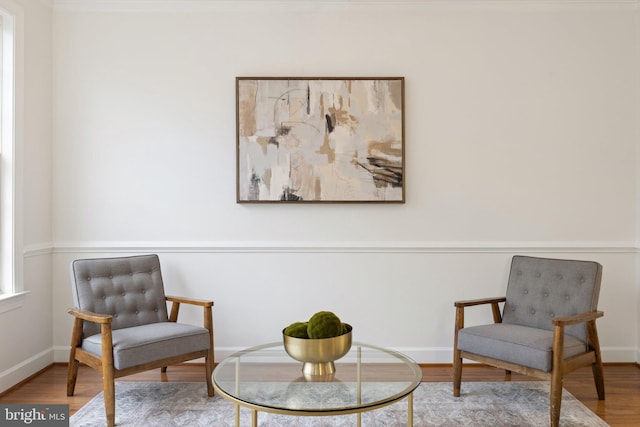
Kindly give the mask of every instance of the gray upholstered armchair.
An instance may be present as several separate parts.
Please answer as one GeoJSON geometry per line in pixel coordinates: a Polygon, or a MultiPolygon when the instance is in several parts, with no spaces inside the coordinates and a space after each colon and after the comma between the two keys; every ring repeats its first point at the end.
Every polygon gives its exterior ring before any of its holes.
{"type": "Polygon", "coordinates": [[[76,308],[68,311],[75,317],[71,343],[67,387],[67,395],[72,396],[75,389],[79,362],[102,371],[106,418],[108,427],[115,425],[115,378],[157,368],[165,372],[168,365],[204,357],[208,396],[213,396],[212,373],[214,360],[212,308],[214,302],[165,296],[159,260],[156,254],[126,257],[77,260],[71,264],[71,272],[73,296],[76,308]],[[177,323],[178,312],[181,303],[203,306],[204,316],[204,327],[177,323]],[[167,301],[172,302],[171,314],[167,313],[167,301]]]}
{"type": "Polygon", "coordinates": [[[466,358],[506,370],[509,379],[511,371],[550,380],[550,426],[555,427],[559,425],[563,375],[579,367],[592,365],[598,399],[605,400],[603,369],[595,319],[603,316],[603,312],[597,310],[602,270],[602,266],[595,262],[515,256],[512,260],[511,269],[505,297],[455,302],[456,314],[454,345],[454,377],[453,386],[454,396],[460,396],[462,369],[462,359],[466,358]],[[494,323],[488,325],[464,327],[464,308],[484,304],[491,305],[494,323]],[[498,305],[504,302],[502,316],[498,305]]]}

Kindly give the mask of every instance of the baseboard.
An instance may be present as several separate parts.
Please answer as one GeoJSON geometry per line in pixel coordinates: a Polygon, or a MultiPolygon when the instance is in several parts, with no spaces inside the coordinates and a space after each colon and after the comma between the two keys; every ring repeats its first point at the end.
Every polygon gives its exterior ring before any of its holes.
{"type": "MultiPolygon", "coordinates": [[[[451,364],[453,352],[452,348],[444,347],[396,347],[391,349],[399,352],[407,356],[415,361],[419,364],[451,364]]],[[[631,348],[611,347],[602,348],[603,363],[638,363],[635,349],[631,348]]],[[[215,347],[215,360],[218,362],[231,355],[247,348],[241,347],[215,347]]],[[[57,346],[53,348],[53,361],[57,363],[64,362],[68,362],[69,356],[69,350],[68,346],[57,346]]],[[[195,360],[196,363],[203,363],[202,360],[195,360]]]]}
{"type": "Polygon", "coordinates": [[[66,346],[54,346],[53,349],[53,362],[56,363],[68,363],[69,361],[69,347],[68,345],[66,346]]]}
{"type": "MultiPolygon", "coordinates": [[[[419,363],[430,363],[434,364],[443,363],[451,363],[452,357],[452,349],[448,348],[420,348],[410,347],[412,348],[401,347],[392,349],[398,351],[411,358],[419,363]]],[[[246,347],[215,347],[215,360],[218,362],[235,353],[246,349],[246,347]]],[[[53,361],[56,363],[67,363],[69,359],[69,350],[68,346],[55,346],[53,349],[53,361]]],[[[203,363],[203,360],[194,360],[193,363],[203,363]]]]}
{"type": "Polygon", "coordinates": [[[50,365],[54,362],[54,353],[53,348],[49,348],[2,372],[0,372],[0,393],[5,391],[40,371],[50,365]]]}
{"type": "Polygon", "coordinates": [[[601,348],[603,363],[631,363],[639,361],[637,353],[635,349],[631,347],[603,347],[601,348]]]}

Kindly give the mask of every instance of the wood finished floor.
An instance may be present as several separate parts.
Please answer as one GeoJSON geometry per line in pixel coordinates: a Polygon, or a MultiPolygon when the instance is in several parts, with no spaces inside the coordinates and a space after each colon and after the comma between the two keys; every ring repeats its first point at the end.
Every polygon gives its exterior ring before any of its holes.
{"type": "MultiPolygon", "coordinates": [[[[565,377],[564,387],[591,410],[612,426],[640,426],[640,366],[636,364],[606,364],[605,369],[605,378],[606,400],[598,402],[590,368],[580,368],[565,377]]],[[[74,413],[102,390],[101,377],[99,372],[85,366],[80,367],[75,395],[71,397],[66,397],[66,380],[67,368],[66,364],[54,364],[33,377],[0,395],[0,404],[24,403],[33,404],[70,404],[70,414],[74,413]]],[[[167,374],[161,374],[159,369],[125,377],[117,380],[146,382],[161,381],[188,382],[204,382],[204,370],[202,365],[186,364],[169,367],[167,374]]],[[[475,365],[465,365],[463,372],[463,389],[465,381],[501,381],[505,378],[503,371],[490,367],[475,365]]],[[[424,365],[423,370],[423,381],[436,382],[449,382],[452,377],[452,367],[445,365],[424,365]]],[[[513,373],[511,381],[526,381],[535,379],[513,373]]]]}

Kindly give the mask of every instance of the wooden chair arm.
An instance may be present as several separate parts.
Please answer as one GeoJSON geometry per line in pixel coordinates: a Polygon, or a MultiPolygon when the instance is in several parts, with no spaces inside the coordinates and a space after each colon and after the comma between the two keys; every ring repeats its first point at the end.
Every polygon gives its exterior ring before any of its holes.
{"type": "Polygon", "coordinates": [[[456,319],[455,323],[456,339],[457,341],[457,330],[464,328],[464,311],[465,307],[490,304],[494,323],[502,323],[502,318],[498,304],[506,301],[506,297],[493,297],[491,298],[485,298],[472,300],[458,301],[454,302],[454,306],[456,307],[456,319]]]}
{"type": "Polygon", "coordinates": [[[604,316],[604,313],[601,311],[594,311],[592,312],[587,312],[575,315],[556,318],[551,321],[554,326],[567,326],[586,322],[591,321],[604,316]]]}
{"type": "Polygon", "coordinates": [[[69,309],[68,313],[79,319],[101,324],[110,324],[113,319],[113,315],[103,314],[97,313],[86,310],[73,309],[69,309]]]}
{"type": "Polygon", "coordinates": [[[495,304],[506,301],[506,297],[495,297],[491,298],[487,298],[471,300],[459,301],[454,302],[455,307],[466,307],[478,305],[489,304],[495,304]]]}
{"type": "MultiPolygon", "coordinates": [[[[71,346],[72,346],[72,358],[75,353],[74,348],[81,345],[83,337],[83,327],[84,321],[94,322],[100,324],[103,355],[109,353],[108,357],[112,357],[111,351],[112,349],[112,335],[111,324],[113,319],[112,315],[97,313],[86,310],[81,310],[73,308],[68,310],[68,313],[74,316],[74,323],[71,346]]],[[[69,362],[73,364],[73,359],[69,362]]]]}
{"type": "Polygon", "coordinates": [[[165,296],[166,300],[167,301],[175,303],[182,303],[200,306],[206,307],[210,307],[214,305],[213,301],[204,300],[200,299],[188,298],[173,296],[165,296]]]}
{"type": "Polygon", "coordinates": [[[172,303],[171,309],[169,317],[169,321],[173,322],[177,322],[181,302],[182,303],[204,307],[204,322],[205,328],[209,329],[211,334],[213,333],[212,312],[213,301],[209,301],[200,299],[188,298],[172,296],[165,296],[166,301],[168,301],[172,303]]]}
{"type": "MultiPolygon", "coordinates": [[[[169,316],[169,322],[177,322],[181,303],[199,306],[203,308],[203,327],[208,330],[210,346],[208,355],[205,359],[206,365],[209,360],[207,367],[208,371],[207,378],[211,378],[215,358],[214,357],[214,341],[213,318],[212,307],[215,302],[206,300],[165,295],[165,299],[167,302],[171,302],[171,308],[169,316]]],[[[210,396],[213,396],[213,386],[208,385],[209,389],[208,390],[210,396]]],[[[163,367],[161,372],[166,372],[167,367],[163,367]]]]}

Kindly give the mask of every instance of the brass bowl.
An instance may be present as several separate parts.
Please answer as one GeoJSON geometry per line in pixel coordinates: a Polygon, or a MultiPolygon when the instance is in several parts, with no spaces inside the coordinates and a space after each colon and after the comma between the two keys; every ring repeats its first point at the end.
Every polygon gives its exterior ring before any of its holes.
{"type": "Polygon", "coordinates": [[[302,373],[306,376],[312,376],[331,375],[335,373],[335,368],[334,361],[339,359],[346,355],[350,349],[352,344],[352,327],[347,324],[347,332],[339,336],[329,338],[313,339],[297,338],[285,335],[283,329],[283,337],[284,347],[288,355],[294,359],[303,363],[302,373]]]}

